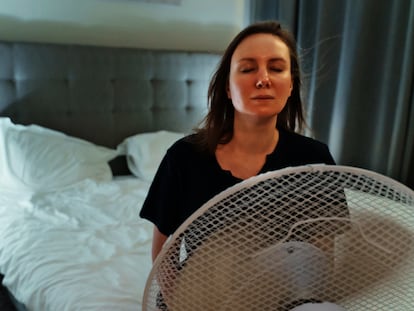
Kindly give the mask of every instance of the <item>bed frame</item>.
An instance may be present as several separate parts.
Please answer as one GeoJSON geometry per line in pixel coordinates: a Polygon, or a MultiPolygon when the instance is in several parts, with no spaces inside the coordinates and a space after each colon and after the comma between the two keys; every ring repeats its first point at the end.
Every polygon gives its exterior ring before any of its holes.
{"type": "MultiPolygon", "coordinates": [[[[14,123],[40,125],[108,147],[115,147],[125,138],[134,134],[159,130],[189,132],[202,120],[207,108],[207,92],[209,80],[220,59],[219,53],[174,51],[54,44],[0,41],[0,116],[11,118],[14,123]]],[[[127,174],[125,159],[117,159],[110,164],[115,174],[127,174]]],[[[19,310],[25,309],[19,306],[19,310]]]]}

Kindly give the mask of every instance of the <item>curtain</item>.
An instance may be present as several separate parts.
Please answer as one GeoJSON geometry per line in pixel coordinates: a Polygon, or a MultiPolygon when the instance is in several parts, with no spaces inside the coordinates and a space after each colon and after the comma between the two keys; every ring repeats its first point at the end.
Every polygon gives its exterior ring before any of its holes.
{"type": "Polygon", "coordinates": [[[277,19],[295,34],[300,52],[304,84],[304,98],[309,128],[308,134],[328,144],[338,164],[360,167],[381,173],[399,181],[414,189],[414,0],[399,0],[393,1],[379,0],[251,0],[251,22],[270,19],[277,19]]]}

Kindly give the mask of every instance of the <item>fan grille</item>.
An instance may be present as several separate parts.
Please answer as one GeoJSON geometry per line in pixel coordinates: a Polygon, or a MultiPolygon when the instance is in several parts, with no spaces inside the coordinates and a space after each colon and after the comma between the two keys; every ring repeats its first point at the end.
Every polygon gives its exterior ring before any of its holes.
{"type": "Polygon", "coordinates": [[[143,301],[143,310],[198,311],[217,310],[288,310],[305,301],[328,301],[337,303],[347,310],[408,310],[414,308],[414,210],[413,191],[389,178],[366,170],[342,166],[313,165],[285,169],[253,177],[223,192],[205,204],[180,227],[168,242],[155,262],[148,279],[143,301]]]}

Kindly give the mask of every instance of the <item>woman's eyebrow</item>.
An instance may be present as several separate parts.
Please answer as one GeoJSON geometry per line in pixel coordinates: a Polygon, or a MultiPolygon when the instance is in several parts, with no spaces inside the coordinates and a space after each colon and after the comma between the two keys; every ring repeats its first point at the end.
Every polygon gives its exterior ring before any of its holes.
{"type": "MultiPolygon", "coordinates": [[[[287,62],[286,58],[280,57],[269,58],[268,62],[287,62]]],[[[238,62],[255,62],[257,61],[256,58],[250,57],[245,57],[240,59],[239,58],[238,62]]]]}
{"type": "Polygon", "coordinates": [[[248,58],[244,57],[246,58],[242,58],[238,60],[239,64],[241,62],[255,62],[256,60],[255,58],[251,58],[247,57],[248,58]]]}
{"type": "Polygon", "coordinates": [[[288,61],[284,58],[282,57],[278,57],[276,58],[272,58],[268,61],[271,62],[286,62],[288,61]]]}

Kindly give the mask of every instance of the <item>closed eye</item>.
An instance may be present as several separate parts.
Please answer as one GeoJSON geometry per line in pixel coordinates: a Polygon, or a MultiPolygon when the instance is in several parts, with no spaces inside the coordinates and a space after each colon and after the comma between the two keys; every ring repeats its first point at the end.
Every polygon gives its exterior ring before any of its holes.
{"type": "Polygon", "coordinates": [[[240,72],[244,73],[248,73],[253,71],[256,69],[252,68],[248,67],[250,68],[242,68],[241,67],[240,72]]]}
{"type": "Polygon", "coordinates": [[[284,68],[277,67],[274,67],[270,68],[271,71],[276,72],[283,72],[284,70],[284,68]]]}

